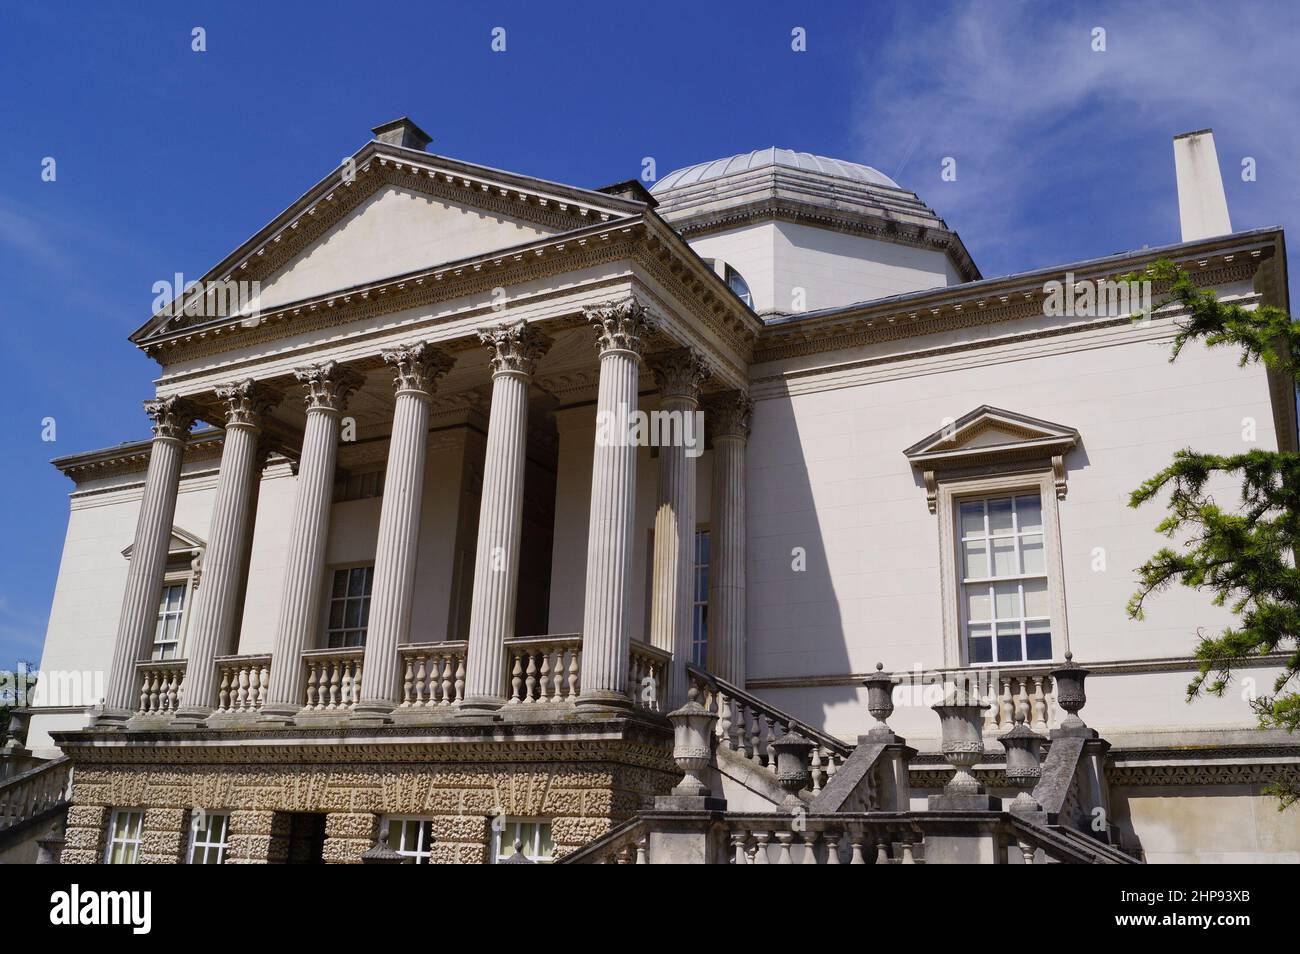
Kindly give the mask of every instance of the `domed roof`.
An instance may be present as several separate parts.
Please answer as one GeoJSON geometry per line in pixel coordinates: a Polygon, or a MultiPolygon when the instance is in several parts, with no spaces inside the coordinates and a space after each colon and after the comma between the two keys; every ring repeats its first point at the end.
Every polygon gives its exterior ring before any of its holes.
{"type": "Polygon", "coordinates": [[[875,168],[861,164],[782,148],[770,147],[678,169],[659,179],[651,188],[651,193],[659,193],[769,166],[775,166],[836,177],[868,185],[899,188],[898,184],[875,168]]]}

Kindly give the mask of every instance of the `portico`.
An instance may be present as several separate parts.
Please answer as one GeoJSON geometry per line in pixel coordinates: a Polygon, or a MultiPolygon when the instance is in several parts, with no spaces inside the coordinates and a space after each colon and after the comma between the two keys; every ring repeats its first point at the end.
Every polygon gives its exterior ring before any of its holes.
{"type": "MultiPolygon", "coordinates": [[[[666,410],[695,410],[705,380],[721,383],[704,429],[726,422],[716,447],[735,458],[735,408],[745,406],[744,394],[713,373],[728,357],[681,334],[678,317],[635,294],[532,320],[491,313],[467,334],[384,342],[365,352],[325,353],[312,362],[186,391],[150,404],[151,414],[164,416],[155,445],[163,450],[149,480],[153,504],[142,509],[131,585],[156,607],[181,472],[165,454],[183,449],[188,413],[226,428],[203,578],[183,656],[158,665],[134,615],[125,614],[118,645],[126,655],[113,670],[102,725],[224,725],[252,720],[284,726],[342,718],[374,725],[455,714],[466,718],[554,706],[667,711],[682,697],[692,640],[689,587],[696,515],[696,467],[714,456],[681,446],[639,447],[595,429],[581,632],[522,631],[518,602],[525,540],[525,505],[531,444],[548,442],[548,409],[597,418],[648,400],[666,410]],[[433,583],[418,572],[423,507],[440,489],[426,487],[426,465],[444,446],[429,435],[461,433],[467,470],[479,475],[477,493],[456,495],[458,543],[474,539],[471,572],[453,587],[469,594],[467,631],[414,632],[412,604],[433,583]],[[383,491],[373,533],[373,574],[361,646],[326,646],[322,595],[329,583],[327,552],[337,483],[361,446],[371,458],[383,454],[383,491]],[[263,462],[274,453],[294,462],[297,479],[271,653],[251,653],[241,636],[251,541],[257,533],[257,491],[263,462]],[[643,468],[641,481],[653,484],[656,505],[648,526],[637,519],[638,457],[657,455],[657,469],[643,468]],[[649,579],[632,574],[643,533],[652,539],[649,579]],[[629,612],[631,591],[643,587],[644,620],[629,612]]],[[[714,487],[717,566],[743,568],[743,469],[727,463],[714,487]]],[[[743,645],[718,647],[722,657],[743,656],[743,645]]],[[[551,561],[575,557],[557,543],[551,561]]],[[[743,626],[719,631],[743,641],[743,626]]]]}

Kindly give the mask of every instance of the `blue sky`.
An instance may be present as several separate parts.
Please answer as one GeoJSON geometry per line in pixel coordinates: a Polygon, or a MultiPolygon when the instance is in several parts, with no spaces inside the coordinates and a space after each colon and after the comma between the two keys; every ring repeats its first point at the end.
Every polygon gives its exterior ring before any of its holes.
{"type": "Polygon", "coordinates": [[[1300,3],[820,3],[813,10],[786,3],[412,3],[80,2],[0,3],[0,353],[4,358],[4,414],[0,416],[0,669],[39,656],[66,525],[69,481],[47,464],[50,457],[148,436],[141,405],[157,369],[125,340],[148,316],[153,284],[179,271],[195,279],[367,139],[371,125],[408,113],[432,135],[434,152],[587,187],[637,176],[643,157],[653,157],[661,174],[690,163],[773,145],[866,162],[913,189],[959,231],[986,277],[1178,240],[1171,139],[1178,132],[1213,126],[1235,229],[1295,224],[1300,183],[1299,67],[1300,3]],[[939,178],[943,157],[957,159],[956,182],[939,178]],[[1257,181],[1240,179],[1242,157],[1256,159],[1257,181]],[[790,50],[795,26],[807,30],[807,52],[790,50]],[[506,52],[491,52],[491,30],[506,29],[506,52]],[[207,52],[191,51],[192,28],[205,29],[207,52]],[[41,181],[43,158],[56,159],[57,180],[41,181]],[[57,421],[57,441],[41,441],[45,417],[57,421]],[[1092,50],[1095,27],[1105,29],[1106,51],[1092,50]]]}

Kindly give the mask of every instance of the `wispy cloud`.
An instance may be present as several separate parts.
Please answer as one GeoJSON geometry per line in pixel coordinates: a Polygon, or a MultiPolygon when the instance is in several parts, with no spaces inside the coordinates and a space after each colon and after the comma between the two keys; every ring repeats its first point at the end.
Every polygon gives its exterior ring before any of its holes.
{"type": "Polygon", "coordinates": [[[1294,42],[1300,23],[1300,8],[1293,4],[1249,4],[1180,3],[1176,11],[1154,5],[971,4],[942,19],[918,4],[899,14],[893,42],[866,60],[856,135],[862,154],[900,170],[900,176],[959,230],[989,273],[1044,263],[1035,255],[1055,253],[1062,237],[1061,214],[1075,201],[1091,199],[1092,219],[1114,226],[1156,216],[1176,225],[1171,137],[1178,132],[1214,125],[1236,228],[1276,223],[1288,210],[1278,209],[1279,198],[1300,194],[1295,158],[1300,151],[1300,126],[1293,117],[1300,90],[1294,42]],[[1129,195],[1145,191],[1158,209],[1109,204],[1103,183],[1123,177],[1129,195]],[[1234,188],[1243,154],[1257,158],[1261,180],[1251,188],[1234,188]],[[958,161],[958,181],[940,182],[940,160],[949,155],[958,161]],[[1105,52],[1094,51],[1094,28],[1105,29],[1105,52]],[[1088,196],[1064,196],[1064,189],[1088,190],[1088,196]]]}

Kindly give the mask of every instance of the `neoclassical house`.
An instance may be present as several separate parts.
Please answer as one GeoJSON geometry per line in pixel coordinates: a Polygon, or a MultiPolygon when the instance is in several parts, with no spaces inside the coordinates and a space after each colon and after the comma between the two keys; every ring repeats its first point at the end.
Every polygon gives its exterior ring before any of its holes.
{"type": "Polygon", "coordinates": [[[766,148],[601,190],[574,187],[431,154],[427,135],[405,118],[391,123],[131,336],[160,369],[145,407],[154,437],[53,461],[74,482],[67,535],[24,752],[44,761],[9,783],[10,820],[66,809],[63,862],[502,861],[927,862],[1300,860],[1300,833],[1262,789],[1300,763],[1297,740],[1255,729],[1248,692],[1273,680],[1279,659],[1251,660],[1230,694],[1185,703],[1197,632],[1230,618],[1195,592],[1161,594],[1142,623],[1125,616],[1138,565],[1160,545],[1157,510],[1129,510],[1126,495],[1179,449],[1297,448],[1294,388],[1228,353],[1196,349],[1169,363],[1175,313],[1106,305],[1106,281],[1171,257],[1226,298],[1288,306],[1282,230],[1231,231],[1210,135],[1176,139],[1182,242],[998,278],[983,278],[958,235],[916,195],[867,165],[766,148]],[[1052,290],[1090,292],[1062,313],[1052,290]]]}

